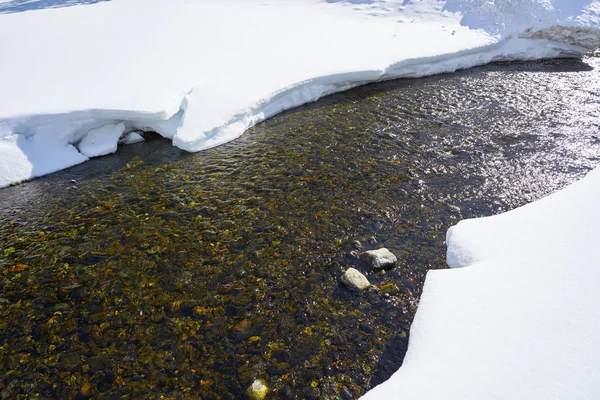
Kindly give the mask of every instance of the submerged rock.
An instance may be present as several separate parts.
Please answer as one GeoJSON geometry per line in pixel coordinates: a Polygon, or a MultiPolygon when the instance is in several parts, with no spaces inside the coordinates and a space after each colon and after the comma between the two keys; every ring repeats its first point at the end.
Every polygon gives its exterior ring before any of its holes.
{"type": "Polygon", "coordinates": [[[251,333],[252,328],[252,324],[249,320],[245,319],[235,325],[235,330],[239,333],[243,334],[247,334],[251,333]]]}
{"type": "Polygon", "coordinates": [[[372,269],[377,270],[386,269],[390,269],[394,267],[397,261],[397,257],[386,248],[382,248],[377,250],[370,250],[365,252],[361,254],[360,259],[370,265],[372,269]]]}
{"type": "Polygon", "coordinates": [[[246,319],[233,326],[233,330],[231,333],[231,337],[237,342],[248,339],[253,335],[253,330],[252,323],[246,319]]]}
{"type": "Polygon", "coordinates": [[[350,290],[359,291],[363,291],[371,285],[367,278],[362,273],[357,270],[353,268],[350,268],[342,275],[341,280],[350,290]]]}
{"type": "Polygon", "coordinates": [[[386,283],[388,284],[381,285],[380,288],[381,292],[391,295],[395,295],[399,294],[399,289],[397,285],[393,283],[386,283]]]}
{"type": "Polygon", "coordinates": [[[250,400],[262,400],[266,398],[269,389],[267,384],[265,380],[261,379],[256,379],[252,384],[247,390],[246,392],[250,400]]]}

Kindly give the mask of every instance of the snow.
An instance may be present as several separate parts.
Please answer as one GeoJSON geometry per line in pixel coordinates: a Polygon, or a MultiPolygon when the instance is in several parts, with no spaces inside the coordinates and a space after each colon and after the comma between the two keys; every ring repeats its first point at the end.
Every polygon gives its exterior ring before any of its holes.
{"type": "Polygon", "coordinates": [[[199,151],[235,139],[251,126],[282,111],[336,92],[377,80],[430,75],[507,59],[534,59],[567,55],[578,56],[600,43],[600,0],[579,0],[305,0],[71,0],[0,0],[0,175],[0,187],[55,171],[84,161],[88,157],[114,151],[115,130],[98,128],[123,124],[125,133],[149,129],[173,140],[173,144],[187,151],[199,151]],[[52,149],[61,149],[61,157],[50,156],[35,144],[39,140],[52,143],[52,149]]]}
{"type": "Polygon", "coordinates": [[[95,157],[110,154],[116,151],[119,139],[125,132],[125,124],[121,122],[117,124],[110,124],[102,126],[98,128],[89,130],[87,134],[83,137],[78,146],[80,152],[87,157],[95,157]]]}
{"type": "Polygon", "coordinates": [[[37,136],[29,137],[22,135],[11,135],[6,137],[0,137],[0,178],[3,182],[8,183],[21,181],[26,177],[32,177],[46,175],[69,167],[87,161],[89,158],[80,153],[71,145],[37,136]]]}
{"type": "Polygon", "coordinates": [[[119,143],[128,144],[132,144],[144,141],[145,139],[139,133],[135,132],[130,132],[124,137],[119,141],[119,143]]]}
{"type": "Polygon", "coordinates": [[[546,198],[506,213],[490,217],[462,221],[447,232],[447,258],[449,266],[458,269],[429,271],[422,297],[411,331],[409,347],[402,367],[386,382],[367,393],[362,399],[511,399],[600,399],[600,341],[600,233],[600,211],[597,205],[600,198],[600,167],[580,181],[546,198]]]}

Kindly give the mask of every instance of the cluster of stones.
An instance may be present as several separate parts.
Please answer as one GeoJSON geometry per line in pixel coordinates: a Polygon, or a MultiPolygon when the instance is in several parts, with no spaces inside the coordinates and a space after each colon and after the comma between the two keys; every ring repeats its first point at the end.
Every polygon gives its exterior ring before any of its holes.
{"type": "MultiPolygon", "coordinates": [[[[391,269],[397,264],[397,257],[386,248],[381,248],[377,250],[371,250],[363,252],[360,256],[360,260],[369,265],[371,269],[376,271],[384,269],[391,269]]],[[[348,289],[359,292],[364,290],[371,286],[371,285],[366,276],[356,269],[354,268],[348,268],[342,276],[341,281],[348,289]]]]}
{"type": "MultiPolygon", "coordinates": [[[[373,270],[375,271],[394,268],[397,262],[397,257],[386,248],[366,251],[360,254],[359,258],[373,270]]],[[[347,269],[341,277],[341,282],[350,290],[360,292],[370,287],[371,285],[366,276],[356,269],[351,267],[347,269]]],[[[262,400],[266,398],[269,391],[268,383],[263,379],[257,379],[247,388],[246,395],[249,400],[262,400]]],[[[248,320],[244,320],[236,326],[236,331],[243,332],[250,329],[248,320]]],[[[398,289],[394,284],[387,284],[391,287],[386,289],[398,289]]]]}

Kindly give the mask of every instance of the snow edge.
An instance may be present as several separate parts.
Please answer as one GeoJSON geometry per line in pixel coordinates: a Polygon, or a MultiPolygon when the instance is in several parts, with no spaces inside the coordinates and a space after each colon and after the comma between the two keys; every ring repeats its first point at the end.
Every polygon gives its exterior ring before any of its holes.
{"type": "MultiPolygon", "coordinates": [[[[212,148],[236,139],[253,126],[280,113],[320,99],[331,94],[351,89],[365,84],[401,78],[415,78],[453,72],[500,61],[533,60],[561,57],[581,57],[590,49],[562,41],[547,40],[539,36],[529,38],[510,36],[491,44],[458,52],[423,58],[404,59],[381,69],[340,73],[317,77],[288,86],[270,94],[241,110],[234,113],[221,124],[201,131],[196,127],[202,125],[205,110],[201,109],[203,92],[201,87],[195,87],[176,97],[168,109],[150,112],[121,110],[79,110],[63,114],[22,116],[0,122],[20,127],[14,134],[0,138],[0,158],[8,159],[8,154],[20,153],[23,164],[17,171],[10,171],[11,165],[0,163],[0,188],[38,177],[82,163],[89,158],[105,154],[88,153],[73,157],[73,152],[77,152],[79,143],[92,131],[111,125],[124,126],[121,135],[117,135],[114,145],[115,151],[118,138],[135,131],[154,131],[173,141],[173,145],[191,153],[212,148]],[[51,167],[40,169],[27,165],[36,161],[29,153],[39,154],[42,148],[48,146],[48,140],[42,140],[27,133],[34,129],[42,129],[46,138],[64,126],[66,120],[73,125],[69,133],[60,135],[62,142],[54,144],[71,155],[72,161],[50,162],[51,167]]],[[[61,157],[61,151],[55,151],[56,157],[61,157]]]]}

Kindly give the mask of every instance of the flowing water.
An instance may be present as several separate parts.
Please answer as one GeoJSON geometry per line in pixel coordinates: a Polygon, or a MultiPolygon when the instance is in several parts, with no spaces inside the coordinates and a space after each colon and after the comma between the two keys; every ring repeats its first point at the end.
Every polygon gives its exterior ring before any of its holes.
{"type": "Polygon", "coordinates": [[[273,398],[354,399],[389,376],[401,363],[427,270],[445,267],[445,231],[461,219],[496,214],[545,196],[575,180],[600,163],[600,58],[494,65],[449,75],[374,84],[332,96],[266,121],[232,143],[196,154],[185,154],[159,138],[121,148],[117,154],[97,159],[69,170],[0,191],[0,398],[240,399],[256,377],[267,381],[273,398]],[[358,251],[386,246],[400,258],[397,268],[375,274],[357,260],[358,251]],[[359,294],[345,290],[338,278],[349,265],[362,270],[376,287],[359,294]]]}

